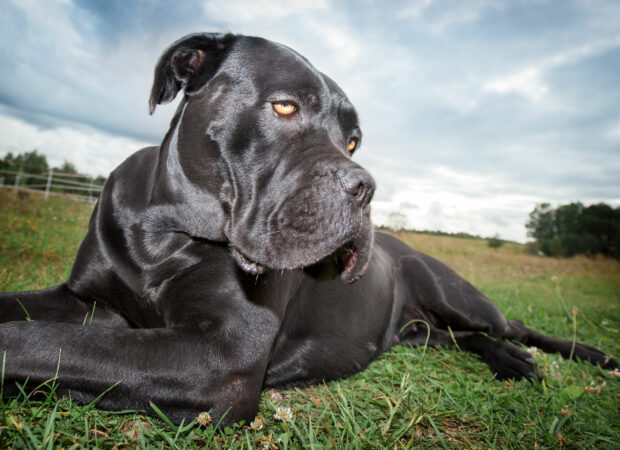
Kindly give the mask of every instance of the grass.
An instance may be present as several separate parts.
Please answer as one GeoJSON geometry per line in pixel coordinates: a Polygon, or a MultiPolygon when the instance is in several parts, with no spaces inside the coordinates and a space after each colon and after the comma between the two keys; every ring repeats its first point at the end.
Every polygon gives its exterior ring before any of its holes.
{"type": "MultiPolygon", "coordinates": [[[[195,422],[178,427],[168,423],[165,417],[155,419],[134,411],[113,413],[75,404],[68,398],[57,398],[53,381],[40,388],[39,398],[0,399],[0,448],[77,448],[88,447],[117,448],[213,448],[536,448],[580,447],[615,448],[620,447],[620,389],[618,380],[607,371],[584,363],[564,360],[556,355],[539,353],[536,358],[545,376],[542,382],[499,382],[475,356],[452,349],[397,347],[371,364],[365,371],[349,379],[302,389],[263,392],[256,422],[219,430],[210,425],[200,426],[195,422]]],[[[620,356],[618,296],[620,292],[620,263],[612,260],[583,258],[553,259],[526,255],[521,245],[507,244],[495,251],[483,241],[403,233],[398,236],[415,248],[443,260],[475,284],[511,318],[522,318],[528,326],[565,339],[576,338],[620,356]]],[[[53,197],[46,201],[34,193],[27,198],[16,197],[11,191],[0,191],[0,290],[36,289],[57,284],[67,277],[78,245],[86,230],[91,205],[53,197]]]]}

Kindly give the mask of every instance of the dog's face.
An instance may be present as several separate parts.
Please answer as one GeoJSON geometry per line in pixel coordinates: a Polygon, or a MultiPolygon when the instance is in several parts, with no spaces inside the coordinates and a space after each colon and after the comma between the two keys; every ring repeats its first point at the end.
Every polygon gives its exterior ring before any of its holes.
{"type": "Polygon", "coordinates": [[[310,268],[309,272],[338,272],[344,281],[353,282],[362,275],[368,263],[373,236],[369,215],[369,202],[374,191],[374,181],[368,173],[350,159],[361,143],[361,132],[355,110],[340,88],[291,49],[263,39],[240,36],[207,34],[189,36],[174,44],[164,53],[156,69],[151,106],[171,100],[181,87],[187,93],[177,123],[176,138],[167,145],[175,145],[183,173],[191,183],[218,199],[224,212],[223,232],[239,265],[249,273],[260,273],[266,269],[283,269],[310,268]]]}

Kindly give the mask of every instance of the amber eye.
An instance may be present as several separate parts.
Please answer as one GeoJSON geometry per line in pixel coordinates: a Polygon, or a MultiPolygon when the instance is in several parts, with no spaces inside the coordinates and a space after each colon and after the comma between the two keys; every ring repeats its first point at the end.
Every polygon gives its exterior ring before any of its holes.
{"type": "Polygon", "coordinates": [[[294,103],[286,101],[276,102],[272,103],[273,108],[280,118],[289,119],[294,118],[298,111],[297,107],[294,103]]]}
{"type": "Polygon", "coordinates": [[[349,139],[347,142],[347,148],[349,152],[353,152],[356,148],[358,144],[358,139],[356,138],[349,138],[349,139]]]}

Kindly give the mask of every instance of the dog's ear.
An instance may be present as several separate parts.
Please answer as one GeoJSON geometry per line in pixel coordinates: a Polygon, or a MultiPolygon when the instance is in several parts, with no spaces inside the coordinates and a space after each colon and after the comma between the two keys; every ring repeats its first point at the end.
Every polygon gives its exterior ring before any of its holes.
{"type": "Polygon", "coordinates": [[[183,88],[187,92],[193,92],[203,86],[215,73],[227,55],[238,36],[230,34],[207,33],[189,35],[175,42],[164,51],[155,68],[154,81],[149,102],[149,114],[153,113],[157,104],[164,104],[173,100],[179,90],[183,88]]]}

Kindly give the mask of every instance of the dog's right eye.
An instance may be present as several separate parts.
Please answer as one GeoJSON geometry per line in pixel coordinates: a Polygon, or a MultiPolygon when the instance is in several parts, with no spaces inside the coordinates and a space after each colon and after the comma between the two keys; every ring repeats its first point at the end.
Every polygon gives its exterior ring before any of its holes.
{"type": "Polygon", "coordinates": [[[351,153],[356,149],[358,144],[359,140],[358,138],[352,137],[353,138],[349,138],[347,142],[347,150],[351,153]]]}
{"type": "Polygon", "coordinates": [[[279,118],[284,119],[291,119],[297,115],[298,109],[294,103],[286,101],[281,101],[277,102],[273,102],[272,106],[279,118]]]}

